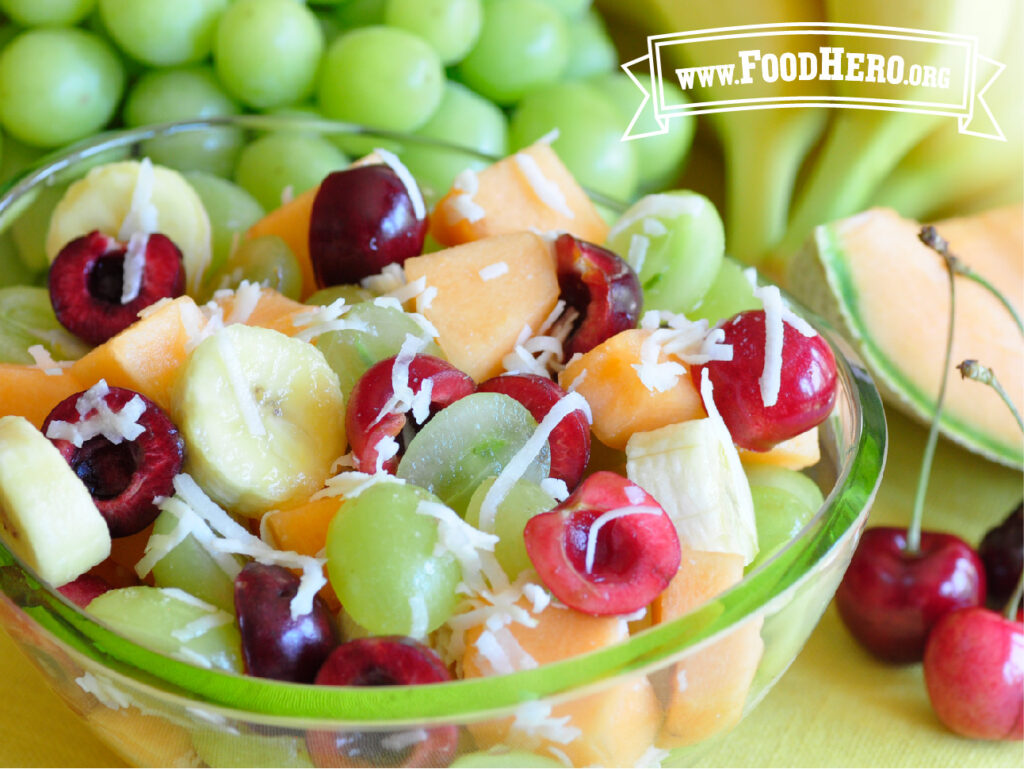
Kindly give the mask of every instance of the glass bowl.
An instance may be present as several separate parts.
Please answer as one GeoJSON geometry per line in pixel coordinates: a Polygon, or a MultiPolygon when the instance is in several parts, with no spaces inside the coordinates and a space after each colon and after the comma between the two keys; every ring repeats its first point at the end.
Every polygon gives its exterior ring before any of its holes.
{"type": "MultiPolygon", "coordinates": [[[[457,731],[456,765],[687,765],[707,740],[727,732],[764,697],[798,654],[830,600],[850,560],[880,480],[886,452],[886,428],[879,393],[853,352],[819,319],[805,312],[836,351],[840,387],[836,406],[820,430],[822,460],[808,472],[825,494],[824,504],[792,540],[727,591],[666,623],[636,632],[626,641],[559,662],[512,674],[417,687],[314,687],[214,672],[160,654],[126,640],[64,599],[0,544],[0,622],[57,691],[105,742],[128,762],[139,765],[310,766],[309,744],[329,740],[346,744],[352,765],[438,765],[453,760],[432,750],[435,735],[457,731]]],[[[411,150],[464,165],[486,163],[486,156],[433,141],[325,121],[290,117],[242,116],[144,128],[101,136],[45,160],[8,186],[0,202],[0,232],[6,231],[44,187],[72,179],[101,160],[139,155],[149,142],[182,135],[200,137],[226,127],[237,131],[302,130],[333,137],[354,147],[382,145],[401,155],[411,150]]],[[[622,210],[614,201],[600,200],[607,208],[622,210]]]]}

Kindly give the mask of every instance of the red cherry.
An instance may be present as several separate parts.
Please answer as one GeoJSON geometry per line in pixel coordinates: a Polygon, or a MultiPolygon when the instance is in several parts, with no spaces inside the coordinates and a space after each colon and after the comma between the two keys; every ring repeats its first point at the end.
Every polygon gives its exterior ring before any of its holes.
{"type": "Polygon", "coordinates": [[[677,571],[681,560],[681,548],[674,524],[654,498],[627,479],[608,471],[600,471],[588,477],[567,500],[549,512],[536,515],[525,524],[524,537],[527,552],[541,579],[556,597],[572,609],[593,615],[611,615],[632,613],[646,606],[665,589],[677,571]],[[635,512],[606,520],[597,532],[592,564],[587,568],[588,545],[595,523],[603,514],[638,506],[646,507],[652,512],[635,512]]]}
{"type": "MultiPolygon", "coordinates": [[[[550,465],[550,476],[564,481],[570,491],[576,488],[589,461],[590,453],[590,427],[585,415],[580,411],[574,411],[559,422],[548,438],[551,456],[550,465]]],[[[566,393],[556,382],[541,376],[532,374],[506,374],[483,382],[477,387],[478,391],[500,393],[510,396],[525,406],[538,423],[566,393]]]]}
{"type": "Polygon", "coordinates": [[[86,608],[93,599],[111,589],[111,585],[100,576],[89,573],[84,573],[74,580],[57,588],[60,593],[73,603],[82,608],[86,608]]]}
{"type": "Polygon", "coordinates": [[[48,278],[50,298],[58,321],[72,333],[90,344],[99,345],[134,323],[139,312],[162,298],[182,296],[185,290],[185,271],[181,252],[171,240],[159,233],[148,236],[140,285],[137,297],[122,305],[123,273],[126,247],[114,239],[94,231],[65,245],[51,265],[48,278]]]}
{"type": "Polygon", "coordinates": [[[410,194],[396,172],[386,165],[366,165],[332,173],[323,180],[315,196],[311,214],[309,234],[309,252],[319,287],[358,282],[363,278],[378,273],[389,263],[403,264],[406,258],[420,254],[428,226],[427,217],[417,218],[410,194]]]}
{"type": "Polygon", "coordinates": [[[778,399],[774,406],[765,407],[759,382],[765,363],[765,314],[763,310],[751,310],[735,315],[721,326],[725,334],[724,343],[734,346],[731,361],[714,361],[694,368],[694,381],[701,381],[701,370],[707,368],[714,390],[715,403],[736,444],[750,450],[765,451],[782,441],[803,433],[823,421],[833,409],[837,390],[837,374],[834,356],[827,342],[820,336],[806,337],[787,323],[783,323],[782,366],[778,399]]]}
{"type": "Polygon", "coordinates": [[[562,299],[580,315],[564,346],[564,358],[568,359],[577,353],[584,353],[623,330],[635,328],[641,311],[642,293],[638,277],[632,268],[614,252],[564,233],[555,240],[558,278],[562,299]]]}
{"type": "Polygon", "coordinates": [[[1019,579],[1024,565],[1024,504],[1019,504],[1002,523],[987,532],[978,547],[978,554],[985,565],[988,593],[989,606],[998,607],[1006,603],[1019,579]]]}
{"type": "Polygon", "coordinates": [[[900,528],[876,527],[865,531],[836,594],[836,603],[841,617],[853,636],[876,657],[891,663],[909,663],[921,660],[929,632],[942,616],[956,609],[977,606],[984,603],[986,584],[983,564],[972,548],[960,538],[946,533],[922,532],[919,553],[909,553],[906,549],[906,531],[900,528]]]}
{"type": "Polygon", "coordinates": [[[955,733],[971,738],[997,740],[1024,740],[1024,623],[1009,620],[992,610],[976,607],[956,610],[944,615],[936,624],[929,636],[924,655],[924,676],[931,703],[940,720],[955,733]]]}

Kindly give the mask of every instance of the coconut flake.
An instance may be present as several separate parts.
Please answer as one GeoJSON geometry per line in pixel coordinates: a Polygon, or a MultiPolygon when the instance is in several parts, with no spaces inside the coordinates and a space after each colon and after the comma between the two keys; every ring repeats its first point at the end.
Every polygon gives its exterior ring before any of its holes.
{"type": "Polygon", "coordinates": [[[267,432],[259,413],[259,407],[251,390],[240,363],[234,350],[224,334],[217,333],[215,337],[220,357],[225,367],[228,380],[240,412],[247,429],[251,436],[256,437],[266,436],[267,432]]]}
{"type": "Polygon", "coordinates": [[[658,219],[651,217],[643,219],[642,227],[644,234],[653,237],[659,237],[667,234],[668,230],[666,226],[658,219]]]}
{"type": "Polygon", "coordinates": [[[412,594],[408,599],[410,608],[411,622],[409,636],[413,638],[423,638],[427,633],[429,620],[428,611],[424,597],[420,594],[412,594]]]}
{"type": "MultiPolygon", "coordinates": [[[[636,273],[641,273],[650,244],[649,238],[643,235],[636,234],[631,235],[627,255],[627,261],[636,273]]],[[[645,220],[648,221],[656,221],[654,220],[645,220]]]]}
{"type": "Polygon", "coordinates": [[[545,144],[549,145],[558,140],[560,136],[560,128],[555,127],[536,140],[534,144],[545,144]]]}
{"type": "Polygon", "coordinates": [[[562,502],[569,497],[570,493],[566,483],[562,480],[558,478],[549,477],[542,480],[540,484],[542,489],[558,502],[562,502]]]}
{"type": "Polygon", "coordinates": [[[616,222],[607,235],[606,242],[613,241],[624,231],[633,225],[647,218],[657,218],[674,219],[684,215],[699,215],[707,204],[702,197],[696,196],[681,197],[676,195],[666,194],[654,194],[646,196],[635,204],[616,222]]]}
{"type": "Polygon", "coordinates": [[[423,729],[416,729],[412,730],[402,731],[392,733],[384,737],[380,741],[380,745],[384,750],[389,751],[397,752],[405,750],[428,739],[429,736],[427,731],[423,729]]]}
{"type": "Polygon", "coordinates": [[[585,559],[585,573],[592,573],[599,531],[605,524],[622,517],[633,515],[663,515],[663,510],[659,507],[648,505],[631,505],[613,509],[602,514],[595,519],[588,530],[585,559]]]}
{"type": "Polygon", "coordinates": [[[507,262],[503,261],[499,261],[489,265],[479,270],[479,275],[482,280],[486,282],[502,276],[509,272],[509,268],[507,262]]]}
{"type": "Polygon", "coordinates": [[[724,330],[710,328],[707,320],[690,321],[685,315],[661,311],[648,311],[641,319],[640,328],[651,332],[641,345],[640,364],[631,364],[648,390],[662,392],[674,387],[686,370],[678,361],[693,365],[701,365],[712,360],[732,360],[732,346],[723,344],[724,330]],[[667,324],[669,328],[663,328],[661,324],[667,324]],[[669,359],[661,361],[663,356],[669,359]]]}
{"type": "Polygon", "coordinates": [[[262,297],[263,289],[259,284],[244,279],[233,292],[234,300],[231,311],[224,321],[224,326],[238,323],[243,324],[247,322],[258,305],[262,297]]]}
{"type": "Polygon", "coordinates": [[[154,171],[152,162],[148,157],[144,157],[139,164],[128,212],[122,222],[117,239],[122,242],[128,242],[133,234],[150,234],[158,230],[158,211],[152,200],[154,181],[154,171]]]}
{"type": "Polygon", "coordinates": [[[197,619],[180,628],[171,631],[171,636],[182,643],[186,643],[201,636],[216,628],[234,622],[234,616],[216,608],[213,613],[197,619]]]}
{"type": "Polygon", "coordinates": [[[393,152],[380,148],[373,148],[378,157],[395,172],[406,189],[412,202],[414,214],[417,220],[423,220],[426,216],[426,207],[420,190],[414,178],[407,168],[393,152]]]}
{"type": "Polygon", "coordinates": [[[79,449],[89,440],[100,435],[113,444],[118,445],[125,441],[135,441],[146,429],[137,422],[145,412],[147,407],[141,396],[136,394],[116,412],[107,404],[105,398],[109,393],[109,388],[102,378],[98,383],[81,395],[76,402],[75,408],[81,419],[73,424],[63,420],[52,420],[47,428],[46,437],[55,440],[67,440],[79,449]]]}
{"type": "Polygon", "coordinates": [[[511,728],[532,737],[537,737],[562,744],[568,744],[579,738],[583,734],[580,729],[569,725],[571,721],[571,716],[563,716],[558,718],[552,717],[552,705],[541,701],[532,701],[522,705],[516,709],[514,718],[511,728]]]}
{"type": "Polygon", "coordinates": [[[148,245],[149,234],[144,232],[135,232],[130,236],[123,261],[122,274],[122,293],[120,300],[122,305],[128,304],[138,297],[141,287],[146,261],[146,253],[148,245]]]}
{"type": "Polygon", "coordinates": [[[575,219],[574,214],[567,204],[564,194],[557,184],[545,177],[535,159],[531,156],[522,152],[514,154],[515,161],[521,172],[538,198],[545,205],[552,210],[570,219],[575,219]]]}
{"type": "Polygon", "coordinates": [[[361,286],[375,294],[386,294],[405,285],[407,281],[403,267],[396,263],[391,263],[384,266],[380,273],[367,276],[360,281],[361,286]]]}
{"type": "Polygon", "coordinates": [[[652,744],[637,760],[635,767],[648,769],[660,769],[663,761],[671,755],[671,751],[659,748],[652,744]]]}
{"type": "Polygon", "coordinates": [[[114,710],[131,707],[134,703],[131,697],[119,689],[106,679],[98,678],[88,671],[81,676],[75,679],[75,683],[85,692],[92,695],[102,704],[108,708],[114,710]]]}
{"type": "Polygon", "coordinates": [[[531,603],[531,612],[535,614],[541,613],[551,603],[551,596],[544,588],[537,584],[533,583],[529,583],[524,585],[522,590],[523,594],[531,603]]]}
{"type": "Polygon", "coordinates": [[[58,362],[54,360],[48,350],[40,344],[29,346],[27,353],[32,356],[36,368],[43,370],[47,376],[59,376],[63,373],[63,369],[71,365],[71,361],[64,361],[58,362]]]}
{"type": "Polygon", "coordinates": [[[538,667],[536,660],[524,650],[515,637],[508,631],[507,626],[503,626],[496,630],[486,629],[479,635],[474,644],[482,656],[490,665],[494,674],[501,675],[538,667]]]}
{"type": "MultiPolygon", "coordinates": [[[[476,592],[486,589],[487,583],[482,553],[493,553],[499,538],[495,535],[486,533],[477,529],[461,518],[453,511],[445,505],[423,500],[417,505],[416,513],[432,517],[438,521],[437,540],[434,550],[434,556],[449,554],[459,562],[464,583],[472,590],[476,592]]],[[[493,568],[487,571],[492,575],[496,574],[493,568]]]]}
{"type": "Polygon", "coordinates": [[[473,223],[483,218],[486,213],[484,209],[472,199],[477,192],[479,187],[478,177],[472,168],[466,168],[455,177],[452,187],[458,194],[451,196],[446,203],[445,218],[448,224],[453,225],[463,220],[473,223]]]}

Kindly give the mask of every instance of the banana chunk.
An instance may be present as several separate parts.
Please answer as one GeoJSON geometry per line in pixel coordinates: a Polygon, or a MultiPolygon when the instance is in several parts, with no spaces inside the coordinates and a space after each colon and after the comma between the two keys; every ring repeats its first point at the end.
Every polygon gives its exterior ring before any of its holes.
{"type": "Polygon", "coordinates": [[[627,476],[651,494],[666,511],[675,524],[680,541],[694,550],[741,554],[745,565],[750,563],[758,553],[757,533],[750,488],[735,448],[719,425],[707,418],[670,425],[651,431],[633,433],[626,447],[627,476]]]}
{"type": "Polygon", "coordinates": [[[0,534],[6,547],[20,558],[44,580],[57,587],[71,581],[101,562],[111,553],[111,539],[107,525],[85,486],[51,442],[25,418],[14,416],[0,417],[0,534]]]}
{"type": "Polygon", "coordinates": [[[172,412],[186,443],[186,469],[215,501],[233,512],[255,518],[270,509],[305,499],[324,485],[333,463],[345,451],[345,404],[337,376],[315,346],[268,329],[236,324],[226,327],[203,341],[193,352],[179,376],[172,401],[172,412]]]}
{"type": "MultiPolygon", "coordinates": [[[[134,160],[106,164],[93,169],[83,178],[71,184],[53,212],[45,243],[47,257],[52,262],[63,247],[72,240],[95,230],[116,238],[132,208],[142,164],[134,160]]],[[[151,180],[147,180],[148,203],[152,205],[156,215],[156,231],[169,237],[182,252],[189,295],[195,295],[211,259],[211,227],[208,215],[198,195],[180,173],[168,168],[153,164],[151,180]]]]}

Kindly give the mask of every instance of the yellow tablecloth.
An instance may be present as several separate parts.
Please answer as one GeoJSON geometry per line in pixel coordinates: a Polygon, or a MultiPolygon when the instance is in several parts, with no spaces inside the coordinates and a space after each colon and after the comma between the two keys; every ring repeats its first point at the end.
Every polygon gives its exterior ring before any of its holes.
{"type": "MultiPolygon", "coordinates": [[[[987,743],[958,738],[945,730],[933,715],[925,692],[920,665],[894,669],[871,660],[849,637],[831,606],[797,661],[754,712],[735,731],[700,755],[701,766],[857,766],[1024,767],[1024,746],[1020,743],[987,743]]],[[[0,762],[6,766],[119,766],[123,765],[48,688],[43,678],[24,658],[5,634],[0,635],[0,762]]],[[[989,464],[942,443],[938,454],[926,517],[926,527],[954,530],[974,543],[1018,501],[1022,493],[1021,475],[989,464]]],[[[886,480],[872,513],[872,523],[904,522],[908,515],[924,433],[897,415],[890,415],[890,459],[886,480]]]]}

